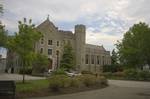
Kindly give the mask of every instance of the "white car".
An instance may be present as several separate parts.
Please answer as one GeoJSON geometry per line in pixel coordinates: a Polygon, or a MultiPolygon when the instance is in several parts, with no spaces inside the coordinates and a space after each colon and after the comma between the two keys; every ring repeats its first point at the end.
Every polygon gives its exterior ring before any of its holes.
{"type": "Polygon", "coordinates": [[[69,77],[80,76],[82,74],[80,73],[68,72],[66,72],[69,77]]]}

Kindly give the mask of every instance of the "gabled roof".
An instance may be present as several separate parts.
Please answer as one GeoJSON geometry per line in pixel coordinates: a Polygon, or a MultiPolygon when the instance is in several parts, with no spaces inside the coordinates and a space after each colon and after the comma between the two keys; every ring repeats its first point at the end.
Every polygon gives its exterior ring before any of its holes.
{"type": "Polygon", "coordinates": [[[46,28],[50,28],[56,30],[58,29],[49,19],[48,17],[44,22],[37,26],[37,28],[44,28],[42,27],[46,28]]]}
{"type": "Polygon", "coordinates": [[[101,46],[89,44],[86,44],[86,48],[94,49],[98,49],[104,51],[106,51],[104,47],[102,46],[104,45],[101,46]]]}

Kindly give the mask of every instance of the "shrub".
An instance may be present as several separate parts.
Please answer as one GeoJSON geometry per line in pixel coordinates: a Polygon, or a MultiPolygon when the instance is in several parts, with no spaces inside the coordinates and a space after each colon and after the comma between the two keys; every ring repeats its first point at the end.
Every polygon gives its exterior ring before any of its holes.
{"type": "Polygon", "coordinates": [[[116,72],[111,75],[119,77],[124,77],[125,75],[125,73],[123,72],[116,72]]]}
{"type": "Polygon", "coordinates": [[[81,71],[81,74],[94,74],[90,71],[81,71]]]}
{"type": "Polygon", "coordinates": [[[103,76],[99,76],[96,81],[98,83],[96,84],[103,85],[108,85],[108,81],[107,81],[106,77],[103,76]]]}
{"type": "Polygon", "coordinates": [[[84,74],[84,75],[79,76],[79,78],[86,87],[92,86],[92,85],[96,84],[96,76],[88,74],[84,74]]]}
{"type": "Polygon", "coordinates": [[[51,74],[53,75],[67,75],[64,69],[58,69],[51,74]]]}
{"type": "Polygon", "coordinates": [[[75,87],[79,88],[83,86],[83,84],[81,80],[80,80],[78,76],[74,77],[73,77],[71,81],[71,85],[70,83],[71,87],[75,87]]]}
{"type": "Polygon", "coordinates": [[[119,72],[123,71],[123,66],[121,66],[117,64],[115,65],[104,65],[103,68],[103,72],[119,72]]]}
{"type": "Polygon", "coordinates": [[[128,69],[124,71],[125,75],[125,78],[131,80],[136,80],[137,79],[137,75],[138,73],[136,69],[128,69]]]}
{"type": "Polygon", "coordinates": [[[78,88],[86,87],[97,86],[105,86],[107,85],[107,81],[105,77],[103,76],[101,76],[97,77],[93,75],[85,74],[86,75],[77,76],[72,78],[65,75],[52,75],[49,79],[49,87],[52,91],[57,92],[55,91],[60,91],[60,89],[65,88],[75,87],[78,88]]]}
{"type": "Polygon", "coordinates": [[[148,71],[140,71],[142,70],[138,71],[138,72],[137,76],[138,80],[150,80],[150,72],[148,71]]]}
{"type": "Polygon", "coordinates": [[[127,69],[129,70],[125,70],[125,73],[124,71],[126,79],[133,80],[150,80],[150,72],[149,71],[145,71],[133,69],[127,69]]]}
{"type": "Polygon", "coordinates": [[[109,78],[110,76],[111,78],[112,74],[111,72],[104,72],[106,73],[102,73],[101,75],[109,78]]]}
{"type": "Polygon", "coordinates": [[[32,74],[32,68],[26,68],[25,70],[21,69],[19,70],[19,74],[24,74],[22,73],[30,75],[32,74]]]}
{"type": "Polygon", "coordinates": [[[49,88],[53,91],[60,91],[60,88],[65,88],[70,87],[71,83],[71,78],[67,77],[69,76],[63,75],[53,75],[53,76],[49,78],[49,88]]]}

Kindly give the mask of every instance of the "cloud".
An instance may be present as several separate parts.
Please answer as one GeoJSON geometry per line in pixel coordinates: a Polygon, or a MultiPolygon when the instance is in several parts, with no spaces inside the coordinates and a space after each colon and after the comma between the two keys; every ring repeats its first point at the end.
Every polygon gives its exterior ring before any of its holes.
{"type": "Polygon", "coordinates": [[[149,21],[150,16],[149,11],[150,13],[150,5],[149,7],[150,1],[148,0],[96,0],[3,0],[4,9],[4,14],[1,18],[2,22],[5,24],[7,29],[11,32],[17,31],[17,21],[22,19],[23,17],[32,18],[34,23],[38,25],[39,24],[43,21],[45,20],[47,15],[50,14],[50,20],[56,24],[56,26],[60,27],[60,29],[70,30],[74,30],[74,25],[77,24],[85,24],[87,28],[87,41],[88,43],[97,44],[102,44],[108,48],[110,50],[112,50],[116,41],[121,39],[124,33],[135,23],[139,22],[140,21],[144,21],[150,24],[150,19],[149,21]]]}
{"type": "Polygon", "coordinates": [[[121,34],[116,35],[118,36],[112,35],[110,35],[103,32],[93,32],[94,28],[88,28],[87,30],[86,39],[86,43],[100,45],[104,45],[104,47],[108,50],[112,50],[114,47],[114,43],[118,42],[117,41],[117,40],[121,40],[122,36],[121,34]]]}

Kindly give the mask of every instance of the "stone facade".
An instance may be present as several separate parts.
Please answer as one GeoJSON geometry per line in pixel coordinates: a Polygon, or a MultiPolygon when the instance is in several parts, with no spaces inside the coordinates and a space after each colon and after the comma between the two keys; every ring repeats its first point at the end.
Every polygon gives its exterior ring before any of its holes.
{"type": "Polygon", "coordinates": [[[3,73],[5,71],[6,65],[6,58],[2,58],[2,55],[0,55],[0,73],[3,73]]]}
{"type": "Polygon", "coordinates": [[[70,42],[73,48],[73,50],[75,53],[76,68],[80,71],[85,70],[94,72],[98,71],[97,72],[102,70],[102,66],[105,65],[110,65],[111,63],[111,61],[110,52],[105,50],[103,46],[99,46],[95,45],[86,44],[86,28],[85,26],[80,24],[75,26],[74,33],[70,31],[66,31],[60,30],[47,18],[47,20],[46,20],[38,26],[37,27],[38,31],[40,31],[43,35],[43,37],[36,43],[35,47],[35,51],[40,53],[46,55],[50,61],[50,65],[49,68],[53,70],[59,68],[60,61],[63,54],[63,49],[65,44],[69,42],[70,42]]]}

